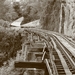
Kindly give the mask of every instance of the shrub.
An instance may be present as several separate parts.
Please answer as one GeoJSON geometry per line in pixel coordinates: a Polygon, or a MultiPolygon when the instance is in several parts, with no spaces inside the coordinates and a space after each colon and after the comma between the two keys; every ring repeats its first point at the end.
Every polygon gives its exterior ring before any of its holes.
{"type": "Polygon", "coordinates": [[[5,32],[4,30],[4,28],[1,32],[0,30],[0,52],[4,54],[5,56],[5,58],[2,57],[2,60],[0,60],[2,62],[10,58],[11,57],[15,57],[16,55],[17,50],[20,50],[21,48],[21,37],[20,33],[16,32],[17,31],[7,30],[5,28],[5,32]],[[16,33],[17,33],[17,34],[16,35],[16,33]]]}
{"type": "Polygon", "coordinates": [[[10,27],[10,23],[7,21],[5,21],[1,19],[0,22],[0,26],[4,27],[7,28],[5,27],[10,27]]]}

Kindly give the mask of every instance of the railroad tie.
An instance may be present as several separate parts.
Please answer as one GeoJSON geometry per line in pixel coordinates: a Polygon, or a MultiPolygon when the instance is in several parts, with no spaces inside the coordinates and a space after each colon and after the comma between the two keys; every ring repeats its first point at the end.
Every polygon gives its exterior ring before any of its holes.
{"type": "Polygon", "coordinates": [[[72,75],[72,74],[69,69],[67,64],[61,53],[57,48],[56,50],[61,61],[63,67],[66,74],[67,75],[72,75]]]}
{"type": "Polygon", "coordinates": [[[73,74],[69,71],[71,70],[69,69],[67,64],[61,53],[59,49],[57,49],[57,47],[53,39],[52,40],[52,41],[54,45],[54,47],[56,51],[57,52],[60,59],[63,67],[66,74],[67,75],[71,75],[73,74]]]}

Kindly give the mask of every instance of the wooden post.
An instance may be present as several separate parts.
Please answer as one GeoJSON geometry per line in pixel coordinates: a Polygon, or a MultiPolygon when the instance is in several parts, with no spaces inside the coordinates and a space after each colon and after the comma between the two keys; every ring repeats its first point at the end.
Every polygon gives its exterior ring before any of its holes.
{"type": "Polygon", "coordinates": [[[24,55],[25,47],[25,43],[23,43],[22,46],[22,57],[24,60],[24,55]]]}
{"type": "Polygon", "coordinates": [[[27,52],[27,45],[25,45],[25,49],[23,53],[24,53],[24,62],[26,60],[27,52]]]}
{"type": "Polygon", "coordinates": [[[33,34],[32,32],[30,36],[31,36],[30,40],[31,39],[30,41],[33,41],[33,34]]]}
{"type": "Polygon", "coordinates": [[[30,39],[30,34],[28,32],[28,42],[30,39]]]}
{"type": "Polygon", "coordinates": [[[40,36],[38,36],[38,41],[40,41],[40,36]]]}
{"type": "Polygon", "coordinates": [[[42,60],[43,61],[45,59],[46,51],[43,53],[42,60]]]}
{"type": "Polygon", "coordinates": [[[45,69],[46,66],[44,62],[24,62],[16,61],[14,64],[15,68],[34,68],[41,69],[45,69]]]}
{"type": "Polygon", "coordinates": [[[22,56],[23,54],[22,58],[23,56],[23,61],[27,60],[26,59],[27,53],[27,49],[28,45],[25,44],[27,43],[23,43],[22,46],[22,56]]]}
{"type": "Polygon", "coordinates": [[[44,53],[46,46],[47,48],[45,41],[44,43],[43,51],[44,53]]]}

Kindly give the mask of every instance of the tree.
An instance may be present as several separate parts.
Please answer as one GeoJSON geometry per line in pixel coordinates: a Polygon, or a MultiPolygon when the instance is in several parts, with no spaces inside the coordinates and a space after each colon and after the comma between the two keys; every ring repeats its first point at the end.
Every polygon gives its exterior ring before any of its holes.
{"type": "Polygon", "coordinates": [[[10,27],[10,23],[8,21],[4,21],[2,18],[0,21],[0,26],[4,27],[7,28],[5,27],[10,27]]]}
{"type": "Polygon", "coordinates": [[[22,13],[24,14],[22,14],[24,18],[24,19],[21,24],[27,23],[31,21],[31,19],[30,15],[29,15],[31,10],[30,6],[27,6],[22,13]]]}
{"type": "Polygon", "coordinates": [[[6,0],[0,0],[0,9],[2,7],[5,1],[6,0]]]}
{"type": "Polygon", "coordinates": [[[18,14],[14,11],[10,11],[12,12],[7,12],[5,15],[5,20],[9,21],[10,22],[11,22],[17,19],[18,18],[18,14]]]}
{"type": "Polygon", "coordinates": [[[3,19],[4,18],[4,14],[8,11],[9,8],[5,5],[4,4],[5,0],[0,0],[0,19],[3,19]]]}
{"type": "Polygon", "coordinates": [[[20,18],[22,15],[19,2],[14,2],[13,7],[14,8],[16,13],[17,13],[20,18]]]}
{"type": "Polygon", "coordinates": [[[33,21],[39,19],[40,19],[41,14],[42,10],[41,11],[42,8],[39,2],[34,1],[34,2],[29,3],[31,2],[27,3],[29,4],[23,5],[26,6],[22,8],[23,10],[22,14],[24,18],[23,22],[22,23],[22,24],[27,23],[31,21],[33,21]]]}
{"type": "Polygon", "coordinates": [[[1,57],[3,59],[1,60],[0,61],[1,61],[5,62],[3,61],[7,60],[12,57],[15,57],[18,50],[21,50],[21,43],[22,45],[21,41],[21,37],[20,33],[19,33],[16,31],[9,29],[9,31],[7,27],[7,29],[3,28],[0,28],[0,52],[4,54],[5,56],[5,58],[1,57]]]}

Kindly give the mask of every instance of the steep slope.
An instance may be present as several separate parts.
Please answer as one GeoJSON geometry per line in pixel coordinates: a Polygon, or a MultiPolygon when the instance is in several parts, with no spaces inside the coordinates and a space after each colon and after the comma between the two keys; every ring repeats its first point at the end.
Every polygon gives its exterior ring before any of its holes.
{"type": "Polygon", "coordinates": [[[75,37],[75,13],[74,15],[75,11],[75,0],[48,0],[48,1],[44,9],[43,8],[43,13],[41,18],[40,21],[40,22],[44,29],[46,29],[59,32],[60,33],[62,33],[66,35],[75,37]]]}
{"type": "Polygon", "coordinates": [[[62,8],[63,6],[65,13],[64,11],[65,16],[64,25],[64,34],[72,36],[75,36],[75,0],[65,0],[64,2],[66,3],[62,3],[62,8]]]}
{"type": "Polygon", "coordinates": [[[60,14],[59,16],[60,12],[60,7],[61,5],[60,0],[48,0],[46,5],[44,9],[43,8],[43,13],[40,20],[41,25],[43,25],[43,28],[46,29],[54,31],[60,31],[58,30],[60,21],[60,14]]]}

